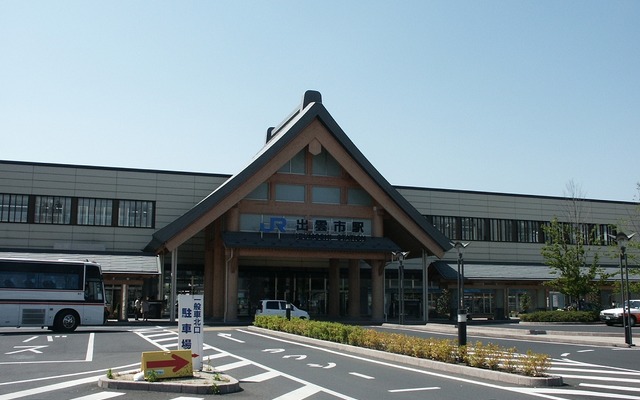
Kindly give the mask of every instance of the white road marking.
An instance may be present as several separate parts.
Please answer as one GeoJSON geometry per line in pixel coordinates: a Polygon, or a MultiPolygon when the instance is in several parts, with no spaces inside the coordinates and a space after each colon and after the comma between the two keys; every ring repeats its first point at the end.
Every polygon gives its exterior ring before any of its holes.
{"type": "Polygon", "coordinates": [[[32,336],[32,337],[27,339],[22,342],[25,343],[26,343],[31,341],[39,337],[40,336],[32,336]]]}
{"type": "MultiPolygon", "coordinates": [[[[610,381],[614,378],[610,377],[595,376],[573,375],[568,375],[563,374],[562,377],[565,378],[569,378],[587,380],[606,381],[610,381]]],[[[633,379],[615,377],[616,382],[622,382],[629,383],[640,384],[640,379],[633,379]]]]}
{"type": "Polygon", "coordinates": [[[113,392],[108,392],[104,391],[106,392],[100,392],[89,395],[76,398],[70,400],[104,400],[124,395],[127,393],[113,392]]]}
{"type": "Polygon", "coordinates": [[[591,349],[588,349],[584,350],[578,350],[577,353],[593,352],[595,350],[591,349]]]}
{"type": "Polygon", "coordinates": [[[596,384],[584,383],[580,383],[579,386],[580,386],[605,389],[622,391],[626,391],[637,392],[639,388],[635,387],[628,387],[622,386],[606,385],[596,384]]]}
{"type": "MultiPolygon", "coordinates": [[[[586,391],[580,390],[564,389],[542,388],[521,388],[520,392],[527,394],[539,394],[543,395],[548,394],[571,395],[582,396],[588,396],[604,398],[609,398],[629,400],[640,400],[640,397],[636,396],[624,395],[612,393],[596,392],[586,391]]],[[[553,397],[546,397],[549,398],[555,398],[553,397]]]]}
{"type": "Polygon", "coordinates": [[[307,358],[307,356],[305,355],[286,355],[281,358],[285,359],[294,358],[297,360],[302,360],[307,358]]]}
{"type": "Polygon", "coordinates": [[[293,391],[287,393],[274,399],[275,400],[301,400],[313,395],[323,390],[319,387],[314,385],[307,385],[299,388],[293,391]]]}
{"type": "Polygon", "coordinates": [[[204,400],[203,398],[199,397],[189,397],[182,396],[178,397],[171,400],[204,400]]]}
{"type": "Polygon", "coordinates": [[[562,352],[561,357],[566,357],[572,353],[563,353],[562,352]]]}
{"type": "Polygon", "coordinates": [[[38,350],[49,346],[47,345],[42,345],[38,346],[14,346],[14,349],[21,349],[15,351],[4,353],[8,355],[15,354],[22,352],[31,352],[39,354],[42,354],[42,351],[38,350]]]}
{"type": "Polygon", "coordinates": [[[95,333],[91,332],[93,333],[90,333],[87,347],[87,351],[85,359],[86,362],[91,362],[93,359],[94,345],[95,337],[95,333]]]}
{"type": "Polygon", "coordinates": [[[388,390],[389,393],[394,393],[409,392],[418,391],[435,390],[439,390],[442,388],[438,387],[425,387],[421,388],[416,388],[402,389],[388,390]]]}
{"type": "Polygon", "coordinates": [[[370,380],[376,379],[374,377],[362,374],[355,372],[349,372],[349,374],[354,376],[370,380]]]}
{"type": "Polygon", "coordinates": [[[233,338],[231,334],[225,333],[218,333],[218,335],[217,336],[240,343],[245,343],[245,342],[239,339],[235,338],[233,338]]]}
{"type": "Polygon", "coordinates": [[[84,384],[96,383],[100,376],[93,376],[70,381],[67,381],[49,385],[39,387],[20,391],[11,393],[4,395],[0,395],[0,400],[10,400],[22,398],[24,397],[37,395],[51,391],[67,388],[84,384]]]}
{"type": "Polygon", "coordinates": [[[280,373],[279,373],[275,371],[269,371],[264,373],[263,373],[242,379],[241,378],[241,382],[254,383],[258,383],[280,376],[280,373]]]}
{"type": "Polygon", "coordinates": [[[215,367],[217,371],[218,370],[225,371],[231,370],[245,366],[251,364],[251,362],[247,360],[241,360],[239,361],[215,367]]]}

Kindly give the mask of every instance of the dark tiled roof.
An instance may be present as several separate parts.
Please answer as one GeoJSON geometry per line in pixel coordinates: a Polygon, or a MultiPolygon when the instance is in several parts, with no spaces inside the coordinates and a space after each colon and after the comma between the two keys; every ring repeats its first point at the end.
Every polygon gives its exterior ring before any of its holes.
{"type": "MultiPolygon", "coordinates": [[[[511,281],[515,280],[530,281],[547,281],[555,279],[558,276],[553,274],[549,266],[542,264],[477,264],[464,262],[464,272],[465,280],[494,281],[511,281]]],[[[457,262],[436,261],[431,264],[445,280],[457,280],[457,262]]],[[[606,266],[603,268],[605,273],[614,274],[620,270],[616,267],[606,266]]],[[[640,276],[634,279],[640,281],[640,276]]],[[[613,279],[619,279],[619,274],[618,277],[613,279]]]]}
{"type": "Polygon", "coordinates": [[[160,266],[159,257],[154,254],[131,254],[83,253],[61,252],[38,252],[0,251],[0,258],[15,258],[45,260],[85,261],[86,260],[100,264],[103,273],[150,274],[160,274],[160,266]]]}
{"type": "MultiPolygon", "coordinates": [[[[315,119],[319,120],[357,163],[397,205],[401,209],[440,247],[442,252],[451,248],[449,239],[436,229],[380,174],[342,130],[321,102],[321,97],[318,92],[307,91],[302,106],[294,111],[285,121],[276,128],[269,130],[266,144],[245,169],[233,176],[185,214],[154,233],[152,240],[144,251],[160,252],[167,242],[196,221],[242,185],[252,176],[262,169],[268,162],[304,130],[315,119]]],[[[419,250],[414,239],[408,249],[401,243],[405,250],[419,250]]],[[[420,251],[412,251],[411,258],[420,256],[420,251]]]]}

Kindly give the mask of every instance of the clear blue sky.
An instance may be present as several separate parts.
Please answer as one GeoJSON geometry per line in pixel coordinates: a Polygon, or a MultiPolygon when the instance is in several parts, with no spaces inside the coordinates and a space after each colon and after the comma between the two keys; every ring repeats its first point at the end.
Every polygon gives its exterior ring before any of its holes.
{"type": "Polygon", "coordinates": [[[632,201],[637,200],[640,142],[640,1],[330,1],[39,1],[0,1],[0,159],[11,160],[233,174],[239,172],[263,146],[267,127],[279,124],[300,102],[305,89],[320,90],[326,108],[375,167],[394,185],[556,196],[563,196],[572,180],[587,198],[632,201]]]}

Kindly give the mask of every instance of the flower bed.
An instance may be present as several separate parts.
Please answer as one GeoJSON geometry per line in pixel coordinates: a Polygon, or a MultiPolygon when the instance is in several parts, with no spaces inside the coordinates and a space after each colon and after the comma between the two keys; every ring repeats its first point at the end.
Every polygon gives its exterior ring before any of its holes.
{"type": "Polygon", "coordinates": [[[295,319],[288,320],[278,316],[257,316],[253,324],[258,327],[295,334],[307,337],[420,358],[449,363],[461,363],[469,366],[489,369],[536,377],[545,376],[550,366],[550,360],[548,355],[534,353],[529,351],[525,354],[517,354],[514,348],[503,348],[492,343],[484,344],[480,342],[466,346],[459,346],[452,340],[446,339],[422,338],[400,334],[380,332],[372,329],[366,329],[359,326],[347,325],[338,323],[295,319]]]}

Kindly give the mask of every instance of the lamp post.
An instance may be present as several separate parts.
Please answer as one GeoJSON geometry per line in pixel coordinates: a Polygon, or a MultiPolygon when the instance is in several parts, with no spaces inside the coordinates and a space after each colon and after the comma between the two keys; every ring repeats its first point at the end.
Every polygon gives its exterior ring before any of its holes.
{"type": "Polygon", "coordinates": [[[625,336],[625,343],[629,346],[633,346],[632,339],[631,321],[630,296],[628,270],[626,247],[627,243],[635,234],[628,235],[623,232],[619,231],[615,237],[620,251],[619,256],[621,283],[621,296],[623,312],[622,318],[625,336]]]}
{"type": "Polygon", "coordinates": [[[398,294],[399,300],[398,304],[399,318],[399,324],[402,325],[404,324],[404,269],[403,262],[406,257],[409,253],[408,251],[403,252],[401,251],[393,251],[392,254],[392,258],[397,258],[399,262],[398,273],[398,294]]]}
{"type": "Polygon", "coordinates": [[[458,253],[458,258],[457,262],[458,270],[457,278],[458,304],[457,320],[458,324],[458,346],[465,346],[467,342],[467,314],[464,302],[464,268],[463,251],[469,244],[458,241],[452,244],[458,253]]]}

